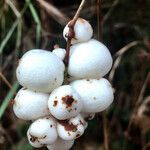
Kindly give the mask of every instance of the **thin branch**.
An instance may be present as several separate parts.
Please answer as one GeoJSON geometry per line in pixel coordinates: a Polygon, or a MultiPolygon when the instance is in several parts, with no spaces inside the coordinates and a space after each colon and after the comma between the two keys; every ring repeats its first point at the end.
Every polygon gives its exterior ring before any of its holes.
{"type": "Polygon", "coordinates": [[[1,71],[0,73],[0,77],[11,90],[12,86],[10,83],[2,73],[1,71]]]}
{"type": "MultiPolygon", "coordinates": [[[[103,26],[102,21],[102,2],[101,0],[97,0],[97,24],[98,36],[98,40],[101,41],[102,41],[102,30],[103,26]]],[[[104,141],[103,139],[104,143],[104,150],[109,150],[109,138],[108,125],[108,121],[107,116],[105,110],[102,114],[103,124],[103,131],[104,141]]]]}
{"type": "MultiPolygon", "coordinates": [[[[16,28],[19,22],[20,17],[19,19],[18,17],[11,27],[4,39],[1,41],[0,46],[0,55],[3,51],[3,50],[5,47],[8,41],[12,35],[16,28]]],[[[24,7],[20,13],[21,15],[22,16],[26,10],[28,6],[28,3],[26,3],[24,7]]]]}
{"type": "Polygon", "coordinates": [[[134,117],[137,112],[138,109],[142,102],[144,96],[145,90],[147,86],[148,82],[149,84],[150,78],[150,72],[148,72],[148,73],[142,87],[138,98],[135,104],[135,106],[130,119],[128,125],[126,134],[127,133],[128,135],[128,131],[129,131],[134,120],[134,117]]]}
{"type": "Polygon", "coordinates": [[[102,23],[103,26],[105,23],[112,14],[112,13],[119,2],[119,0],[114,0],[113,4],[112,5],[108,11],[103,18],[102,23]]]}
{"type": "Polygon", "coordinates": [[[114,77],[115,72],[121,61],[122,57],[122,56],[126,51],[131,50],[129,49],[139,44],[140,43],[142,42],[140,41],[134,41],[130,43],[125,46],[118,51],[115,55],[117,57],[115,61],[114,62],[113,66],[110,73],[109,74],[109,80],[111,83],[114,77]]]}
{"type": "Polygon", "coordinates": [[[80,14],[81,10],[82,10],[86,0],[82,0],[78,9],[75,15],[68,25],[69,29],[69,31],[67,37],[68,41],[67,39],[66,55],[64,61],[64,62],[66,65],[67,67],[69,62],[69,57],[70,51],[71,41],[75,34],[74,31],[74,26],[80,14]]]}
{"type": "Polygon", "coordinates": [[[10,91],[9,91],[7,95],[3,101],[0,107],[0,119],[1,119],[10,101],[13,97],[17,90],[19,86],[18,82],[15,82],[12,87],[10,91]]]}
{"type": "Polygon", "coordinates": [[[53,19],[59,23],[65,25],[68,21],[69,19],[61,12],[60,11],[60,10],[51,4],[47,2],[44,0],[40,1],[42,0],[37,0],[41,6],[45,9],[50,16],[52,16],[53,19]]]}
{"type": "Polygon", "coordinates": [[[104,150],[109,150],[109,138],[108,125],[108,121],[105,110],[102,114],[103,122],[103,128],[104,142],[104,150]]]}
{"type": "Polygon", "coordinates": [[[142,87],[138,98],[135,105],[135,108],[136,110],[141,103],[143,99],[145,90],[150,79],[150,72],[148,72],[147,76],[144,82],[142,87]]]}
{"type": "Polygon", "coordinates": [[[98,40],[101,41],[102,41],[102,13],[101,8],[102,10],[101,1],[102,0],[97,0],[97,26],[98,36],[98,40]]]}
{"type": "Polygon", "coordinates": [[[20,12],[19,12],[15,6],[12,1],[8,0],[6,0],[6,3],[10,6],[17,18],[20,18],[21,16],[20,12]]]}
{"type": "Polygon", "coordinates": [[[74,22],[74,25],[77,20],[80,14],[81,10],[82,10],[85,3],[85,0],[82,0],[78,9],[76,13],[73,18],[72,22],[74,22]]]}
{"type": "Polygon", "coordinates": [[[41,31],[42,29],[40,20],[37,12],[34,6],[33,5],[31,0],[27,0],[25,1],[29,3],[29,8],[30,10],[35,23],[36,23],[36,47],[38,48],[40,43],[41,31]]]}

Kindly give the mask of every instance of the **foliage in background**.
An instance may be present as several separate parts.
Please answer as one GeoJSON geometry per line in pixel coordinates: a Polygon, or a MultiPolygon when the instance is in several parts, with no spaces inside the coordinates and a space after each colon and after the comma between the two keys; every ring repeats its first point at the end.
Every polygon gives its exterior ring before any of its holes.
{"type": "MultiPolygon", "coordinates": [[[[143,116],[138,116],[138,110],[142,107],[138,107],[135,112],[134,110],[142,89],[143,89],[141,105],[145,99],[150,93],[150,80],[148,74],[150,70],[150,45],[149,38],[150,34],[149,29],[149,20],[150,16],[149,9],[148,0],[107,0],[102,1],[103,35],[103,41],[109,48],[114,58],[114,62],[117,58],[121,59],[116,68],[113,68],[108,77],[113,83],[115,94],[115,100],[111,107],[107,110],[108,132],[109,148],[113,150],[142,150],[140,149],[147,150],[150,142],[150,136],[149,129],[145,131],[150,124],[150,108],[148,104],[145,105],[145,110],[143,110],[143,116]],[[137,40],[137,44],[128,48],[128,44],[137,40]],[[121,51],[124,46],[125,50],[120,56],[117,52],[121,51]],[[111,75],[112,71],[114,71],[113,77],[111,75]],[[146,84],[145,88],[142,87],[146,84]]],[[[16,82],[15,71],[18,62],[21,55],[26,51],[33,48],[43,48],[51,51],[54,45],[59,44],[61,48],[67,46],[62,36],[62,31],[64,26],[68,19],[73,17],[80,3],[80,0],[58,0],[47,0],[48,6],[42,3],[46,1],[21,0],[0,0],[0,83],[0,150],[30,150],[34,149],[28,144],[26,137],[26,131],[29,125],[23,121],[16,118],[12,112],[12,106],[10,102],[15,94],[19,86],[16,82]],[[9,89],[8,85],[7,80],[11,83],[12,87],[9,89]]],[[[94,120],[89,123],[88,132],[82,137],[78,139],[73,149],[75,150],[86,149],[84,150],[92,149],[90,150],[102,149],[103,143],[103,121],[100,113],[94,120]]],[[[92,0],[87,2],[81,14],[82,17],[90,21],[95,31],[97,31],[97,4],[96,0],[92,0]]],[[[97,32],[94,33],[94,38],[97,38],[97,32]]]]}

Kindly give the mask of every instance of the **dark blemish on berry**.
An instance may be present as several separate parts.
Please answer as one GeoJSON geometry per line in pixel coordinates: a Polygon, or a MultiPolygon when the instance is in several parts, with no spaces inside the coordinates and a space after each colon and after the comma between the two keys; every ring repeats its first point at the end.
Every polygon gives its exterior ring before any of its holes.
{"type": "Polygon", "coordinates": [[[53,106],[56,107],[58,103],[57,99],[56,101],[55,99],[53,106]]]}
{"type": "Polygon", "coordinates": [[[77,138],[81,135],[79,134],[77,134],[76,137],[77,138]]]}
{"type": "Polygon", "coordinates": [[[46,134],[43,138],[43,139],[47,137],[46,134]]]}
{"type": "Polygon", "coordinates": [[[90,81],[90,79],[86,79],[86,81],[90,81]]]}
{"type": "Polygon", "coordinates": [[[53,79],[56,81],[57,81],[57,78],[53,79]]]}
{"type": "Polygon", "coordinates": [[[62,100],[65,105],[66,103],[66,108],[71,107],[72,107],[73,102],[76,102],[72,96],[66,95],[68,96],[62,97],[62,100]]]}
{"type": "Polygon", "coordinates": [[[49,126],[52,128],[52,125],[49,126]]]}
{"type": "Polygon", "coordinates": [[[55,99],[57,99],[57,96],[55,96],[55,99]]]}
{"type": "Polygon", "coordinates": [[[65,130],[68,131],[76,132],[77,130],[77,126],[72,124],[72,122],[70,125],[69,120],[60,120],[58,121],[63,127],[64,125],[65,130]]]}
{"type": "Polygon", "coordinates": [[[96,100],[96,97],[93,97],[94,100],[96,100]]]}
{"type": "Polygon", "coordinates": [[[20,71],[18,71],[19,76],[20,75],[20,71]]]}
{"type": "Polygon", "coordinates": [[[75,108],[75,112],[77,109],[78,108],[75,108]]]}
{"type": "Polygon", "coordinates": [[[28,88],[24,87],[23,86],[22,90],[26,90],[28,88]]]}
{"type": "Polygon", "coordinates": [[[68,34],[66,32],[65,37],[68,38],[68,34]]]}
{"type": "Polygon", "coordinates": [[[30,141],[34,143],[38,138],[31,135],[29,136],[31,136],[30,141]]]}
{"type": "Polygon", "coordinates": [[[69,109],[68,112],[71,112],[72,110],[73,109],[69,109]]]}
{"type": "Polygon", "coordinates": [[[80,119],[80,124],[84,126],[84,124],[80,119]]]}
{"type": "Polygon", "coordinates": [[[68,135],[71,136],[70,132],[68,132],[68,135]]]}

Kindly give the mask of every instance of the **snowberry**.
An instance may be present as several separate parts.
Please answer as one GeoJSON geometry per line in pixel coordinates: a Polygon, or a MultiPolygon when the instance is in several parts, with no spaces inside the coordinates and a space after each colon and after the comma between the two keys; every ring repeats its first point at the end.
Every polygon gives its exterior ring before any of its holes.
{"type": "Polygon", "coordinates": [[[14,99],[14,101],[13,108],[14,112],[18,118],[20,118],[24,120],[33,120],[38,118],[43,117],[49,114],[48,107],[48,99],[49,95],[45,93],[35,92],[25,88],[21,88],[14,99]]]}
{"type": "Polygon", "coordinates": [[[74,140],[67,141],[62,139],[58,138],[56,142],[50,145],[47,145],[47,148],[50,150],[68,150],[73,146],[74,142],[74,140]]]}
{"type": "Polygon", "coordinates": [[[26,87],[32,90],[42,92],[49,93],[54,89],[57,87],[58,87],[63,83],[64,75],[64,70],[65,68],[63,63],[56,55],[51,52],[50,52],[43,50],[38,49],[34,49],[25,53],[21,59],[16,71],[17,78],[19,82],[22,86],[26,87]]]}
{"type": "Polygon", "coordinates": [[[106,46],[104,45],[100,42],[96,40],[92,39],[87,42],[75,44],[76,45],[71,46],[70,50],[70,56],[68,69],[68,73],[72,76],[78,79],[85,78],[94,78],[98,79],[102,77],[108,73],[111,68],[112,64],[112,58],[110,53],[106,46]]]}
{"type": "Polygon", "coordinates": [[[50,95],[48,102],[48,106],[51,113],[54,117],[60,120],[64,120],[75,116],[79,114],[82,108],[82,103],[80,97],[76,91],[69,85],[63,85],[54,90],[50,95]]]}
{"type": "Polygon", "coordinates": [[[79,115],[77,116],[72,118],[68,120],[62,120],[58,121],[57,126],[58,135],[63,139],[66,140],[73,140],[79,137],[83,134],[85,129],[87,126],[87,124],[81,115],[79,115]]]}
{"type": "Polygon", "coordinates": [[[54,53],[56,56],[57,54],[57,58],[58,56],[62,61],[64,59],[66,54],[66,50],[62,48],[56,48],[51,52],[54,53]]]}
{"type": "Polygon", "coordinates": [[[98,80],[94,79],[89,79],[77,80],[71,83],[71,86],[77,91],[81,98],[83,102],[83,107],[82,112],[94,113],[103,111],[104,110],[111,104],[114,98],[113,94],[113,90],[109,81],[103,78],[102,78],[98,80]]]}
{"type": "MultiPolygon", "coordinates": [[[[90,40],[93,34],[93,30],[91,26],[88,21],[84,20],[86,19],[79,18],[78,19],[75,24],[74,29],[74,36],[71,41],[71,44],[79,43],[80,42],[84,42],[90,40]]],[[[67,40],[68,32],[69,32],[69,28],[68,26],[70,22],[65,26],[63,33],[64,38],[67,40]]]]}
{"type": "Polygon", "coordinates": [[[46,118],[39,119],[33,122],[30,126],[28,130],[27,135],[29,142],[32,146],[37,147],[41,145],[42,146],[49,144],[51,144],[55,143],[55,140],[56,142],[58,136],[56,127],[56,123],[54,119],[50,117],[44,117],[46,118]]]}

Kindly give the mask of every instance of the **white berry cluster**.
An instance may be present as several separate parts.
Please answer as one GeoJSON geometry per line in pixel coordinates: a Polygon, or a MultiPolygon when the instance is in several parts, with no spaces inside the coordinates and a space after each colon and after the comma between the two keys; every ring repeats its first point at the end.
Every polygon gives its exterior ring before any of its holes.
{"type": "MultiPolygon", "coordinates": [[[[113,90],[109,81],[102,77],[108,73],[112,65],[112,57],[107,47],[97,40],[91,38],[93,35],[93,30],[90,24],[86,20],[79,18],[75,24],[74,29],[75,35],[71,42],[68,68],[66,70],[70,77],[70,84],[65,84],[64,82],[65,66],[63,62],[66,52],[63,48],[56,48],[51,52],[40,49],[34,49],[29,51],[24,54],[20,61],[16,71],[17,78],[19,82],[23,87],[17,94],[14,100],[13,110],[17,117],[24,120],[33,120],[27,132],[27,136],[30,144],[37,148],[45,146],[50,150],[68,150],[72,147],[74,140],[82,135],[87,127],[87,120],[93,118],[95,114],[104,110],[113,102],[113,90]]],[[[64,29],[63,36],[66,38],[69,32],[68,23],[64,29]]]]}

